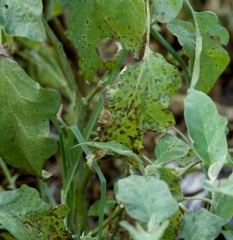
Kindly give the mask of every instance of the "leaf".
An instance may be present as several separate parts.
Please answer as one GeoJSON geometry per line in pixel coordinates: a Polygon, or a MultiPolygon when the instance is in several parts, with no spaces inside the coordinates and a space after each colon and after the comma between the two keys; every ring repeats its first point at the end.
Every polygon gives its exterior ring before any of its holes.
{"type": "Polygon", "coordinates": [[[163,222],[159,227],[158,229],[154,229],[154,230],[149,232],[144,230],[137,222],[136,228],[135,228],[130,224],[126,221],[121,221],[120,224],[123,227],[129,231],[129,232],[132,236],[134,240],[158,240],[162,239],[163,235],[163,234],[169,223],[168,221],[163,222]]]}
{"type": "Polygon", "coordinates": [[[214,212],[215,214],[223,219],[224,219],[224,224],[228,223],[231,219],[233,215],[233,196],[231,196],[225,195],[221,193],[217,193],[212,196],[214,196],[213,200],[215,204],[214,207],[214,212]]]}
{"type": "Polygon", "coordinates": [[[140,221],[144,222],[148,222],[153,214],[153,220],[155,223],[159,223],[172,216],[178,209],[177,203],[172,196],[166,183],[153,177],[146,177],[133,175],[126,178],[122,179],[118,181],[118,190],[116,196],[117,201],[125,203],[127,212],[130,216],[140,221]]]}
{"type": "Polygon", "coordinates": [[[148,50],[143,60],[135,64],[128,65],[127,69],[120,75],[121,79],[121,82],[114,86],[108,86],[104,93],[104,108],[99,119],[100,127],[101,141],[107,141],[114,140],[117,142],[124,144],[129,148],[138,151],[142,148],[143,135],[146,130],[156,131],[160,133],[165,133],[168,127],[174,124],[174,117],[167,109],[169,105],[170,101],[169,97],[174,94],[179,90],[180,78],[178,71],[171,65],[167,63],[161,55],[148,50]]]}
{"type": "Polygon", "coordinates": [[[67,32],[68,37],[71,39],[79,51],[80,57],[80,67],[83,74],[88,81],[92,81],[92,80],[98,69],[104,67],[105,65],[98,52],[98,39],[103,39],[107,37],[111,37],[120,41],[126,50],[138,51],[140,47],[146,26],[146,19],[145,4],[143,0],[134,0],[130,1],[126,0],[116,1],[111,1],[111,5],[108,0],[81,0],[77,1],[63,0],[62,1],[69,11],[69,28],[67,32]]]}
{"type": "Polygon", "coordinates": [[[42,176],[42,167],[45,161],[57,151],[57,141],[48,138],[49,128],[49,121],[58,111],[60,104],[60,94],[56,91],[47,90],[40,88],[39,84],[30,79],[20,66],[18,66],[16,62],[6,57],[0,56],[0,110],[0,131],[1,135],[0,142],[0,156],[9,164],[14,167],[23,168],[29,172],[41,178],[42,176]]]}
{"type": "Polygon", "coordinates": [[[181,9],[183,4],[183,0],[162,0],[164,1],[158,0],[152,0],[151,7],[150,6],[151,12],[151,13],[155,18],[158,22],[165,23],[169,22],[170,21],[176,17],[181,9]]]}
{"type": "Polygon", "coordinates": [[[221,160],[227,157],[228,153],[227,143],[226,138],[225,131],[227,123],[227,119],[225,117],[219,116],[216,107],[212,101],[208,96],[203,93],[193,89],[188,90],[188,95],[184,101],[185,105],[184,115],[190,138],[193,143],[193,146],[196,153],[205,163],[209,165],[213,163],[221,160]]]}
{"type": "MultiPolygon", "coordinates": [[[[105,214],[111,211],[114,207],[116,203],[116,202],[113,198],[107,197],[106,196],[104,207],[104,212],[105,214]]],[[[93,204],[90,208],[88,212],[88,216],[98,216],[99,214],[99,212],[100,200],[99,200],[93,204]]]]}
{"type": "Polygon", "coordinates": [[[181,210],[179,208],[178,211],[170,218],[169,219],[170,224],[169,225],[167,229],[165,230],[163,238],[165,240],[177,240],[177,233],[179,229],[180,221],[183,216],[183,214],[181,210]]]}
{"type": "Polygon", "coordinates": [[[39,198],[39,194],[36,190],[25,185],[22,185],[20,189],[10,191],[0,192],[0,223],[14,236],[19,240],[23,240],[40,239],[45,240],[49,239],[53,240],[58,239],[62,239],[67,240],[72,238],[70,234],[65,228],[63,221],[64,217],[68,212],[68,206],[64,205],[60,205],[54,208],[48,204],[44,202],[39,198]]]}
{"type": "Polygon", "coordinates": [[[220,234],[221,230],[221,228],[224,224],[223,219],[211,213],[205,209],[201,208],[196,212],[187,212],[182,219],[180,225],[180,236],[186,240],[196,240],[198,239],[213,240],[220,234]]]}
{"type": "Polygon", "coordinates": [[[226,240],[232,240],[233,238],[233,231],[229,231],[225,230],[223,231],[222,232],[222,233],[224,236],[226,240]]]}
{"type": "MultiPolygon", "coordinates": [[[[227,52],[223,48],[221,45],[226,45],[229,39],[229,35],[226,29],[219,25],[217,16],[211,12],[203,12],[197,13],[193,13],[196,18],[198,25],[200,29],[202,40],[202,51],[200,59],[200,76],[197,83],[195,87],[196,89],[207,93],[211,90],[215,83],[217,79],[224,70],[229,63],[230,59],[227,52]]],[[[174,35],[178,37],[179,42],[184,48],[185,53],[190,59],[189,67],[191,72],[193,71],[193,67],[195,56],[195,37],[194,27],[189,23],[179,20],[175,19],[168,23],[167,27],[174,35]]]]}
{"type": "MultiPolygon", "coordinates": [[[[100,149],[101,153],[101,154],[114,155],[115,153],[121,156],[125,156],[124,160],[135,167],[138,168],[141,166],[142,162],[142,161],[138,155],[134,153],[123,145],[114,141],[111,141],[107,142],[86,142],[85,144],[92,147],[99,149],[100,149]]],[[[97,153],[96,155],[101,155],[97,153]]]]}
{"type": "Polygon", "coordinates": [[[220,187],[214,186],[211,182],[207,180],[203,182],[203,188],[210,192],[214,192],[221,193],[226,195],[231,196],[233,197],[233,178],[228,179],[224,184],[223,183],[220,187]]]}
{"type": "Polygon", "coordinates": [[[173,196],[176,200],[178,200],[183,196],[181,188],[179,182],[180,182],[180,178],[168,169],[169,168],[163,167],[159,167],[158,169],[157,167],[158,176],[159,174],[158,178],[163,181],[166,182],[173,196]]]}
{"type": "Polygon", "coordinates": [[[160,164],[164,164],[169,162],[183,157],[188,154],[191,149],[191,147],[173,135],[171,134],[166,134],[158,140],[155,150],[156,160],[155,164],[157,165],[160,164]]]}
{"type": "Polygon", "coordinates": [[[42,8],[42,4],[41,0],[16,0],[18,1],[12,0],[1,0],[0,5],[0,24],[3,29],[8,35],[13,36],[19,36],[28,38],[40,41],[45,40],[46,36],[43,24],[41,20],[42,8]]]}

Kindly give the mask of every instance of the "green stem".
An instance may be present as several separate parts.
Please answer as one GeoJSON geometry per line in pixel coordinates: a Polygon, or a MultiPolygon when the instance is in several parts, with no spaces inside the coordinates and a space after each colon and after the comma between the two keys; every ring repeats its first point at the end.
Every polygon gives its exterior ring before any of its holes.
{"type": "Polygon", "coordinates": [[[103,225],[104,213],[104,209],[106,193],[106,180],[100,168],[95,160],[94,159],[92,165],[97,173],[101,183],[101,196],[100,200],[99,213],[98,234],[98,239],[101,240],[102,238],[103,225]]]}
{"type": "MultiPolygon", "coordinates": [[[[125,208],[117,207],[115,211],[104,221],[102,226],[103,228],[104,229],[109,223],[120,215],[121,215],[124,210],[124,209],[125,208]]],[[[98,227],[96,228],[92,231],[92,236],[96,236],[98,233],[98,227]]]]}
{"type": "Polygon", "coordinates": [[[172,129],[176,131],[184,140],[184,142],[185,140],[187,144],[191,146],[191,142],[179,129],[174,126],[172,126],[172,129]]]}
{"type": "Polygon", "coordinates": [[[206,202],[212,205],[213,201],[207,198],[199,197],[184,197],[178,201],[180,202],[184,201],[189,200],[187,201],[200,200],[206,202]]]}
{"type": "Polygon", "coordinates": [[[1,167],[6,178],[9,184],[9,188],[12,189],[16,189],[15,182],[12,177],[8,168],[6,164],[0,156],[0,167],[1,167]]]}
{"type": "Polygon", "coordinates": [[[191,78],[190,74],[185,62],[183,60],[177,53],[173,48],[166,40],[163,36],[152,27],[151,28],[151,35],[161,44],[162,44],[175,59],[180,65],[183,70],[184,74],[185,82],[188,87],[190,86],[191,78]]]}
{"type": "Polygon", "coordinates": [[[147,24],[146,29],[147,27],[146,32],[147,30],[146,35],[146,43],[144,57],[146,56],[146,52],[149,50],[150,36],[150,9],[149,0],[146,0],[146,12],[147,20],[147,24]]]}

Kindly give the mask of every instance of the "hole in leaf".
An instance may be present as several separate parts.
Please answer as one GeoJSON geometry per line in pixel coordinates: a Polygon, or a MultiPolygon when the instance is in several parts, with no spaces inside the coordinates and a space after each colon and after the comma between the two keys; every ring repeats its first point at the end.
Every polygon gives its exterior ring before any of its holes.
{"type": "Polygon", "coordinates": [[[3,7],[7,9],[9,8],[9,5],[8,4],[4,4],[3,7]]]}

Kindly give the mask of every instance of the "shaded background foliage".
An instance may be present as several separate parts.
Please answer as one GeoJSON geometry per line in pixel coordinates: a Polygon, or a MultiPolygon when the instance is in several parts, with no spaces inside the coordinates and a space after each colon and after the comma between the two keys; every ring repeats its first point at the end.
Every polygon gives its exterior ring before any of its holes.
{"type": "MultiPolygon", "coordinates": [[[[26,40],[19,38],[15,38],[16,45],[10,45],[10,50],[16,60],[34,80],[38,81],[44,88],[57,88],[62,94],[63,111],[62,115],[67,123],[72,124],[72,120],[75,113],[73,109],[74,107],[72,100],[73,96],[71,91],[60,68],[57,63],[55,51],[48,40],[42,43],[26,40]]],[[[233,4],[231,0],[208,0],[210,1],[193,0],[192,3],[196,11],[211,10],[217,14],[223,26],[227,28],[230,34],[230,40],[226,48],[231,58],[231,61],[228,67],[220,77],[216,84],[209,94],[216,103],[220,114],[227,117],[229,122],[228,125],[229,130],[228,139],[228,143],[229,147],[233,147],[233,67],[233,4]]],[[[100,70],[92,83],[88,84],[84,79],[80,72],[78,65],[79,55],[75,47],[64,33],[68,25],[68,13],[59,0],[43,1],[44,7],[44,17],[49,20],[49,25],[63,45],[66,54],[72,67],[73,72],[78,86],[81,90],[82,95],[85,96],[93,90],[104,73],[105,69],[100,70]]],[[[58,203],[60,202],[61,178],[61,169],[59,152],[47,162],[46,161],[44,168],[54,176],[49,180],[49,185],[58,203]]],[[[183,132],[187,132],[184,122],[183,115],[183,100],[185,96],[186,88],[184,83],[181,89],[181,93],[173,97],[170,108],[175,116],[177,128],[183,132]]],[[[117,179],[121,174],[124,167],[117,159],[114,163],[110,161],[103,165],[103,172],[109,184],[107,194],[109,196],[113,196],[113,187],[111,183],[117,179]]],[[[40,188],[37,179],[22,170],[9,167],[12,176],[15,176],[15,186],[19,187],[24,183],[33,187],[40,188]]],[[[117,49],[114,39],[107,39],[99,42],[98,48],[103,59],[112,59],[117,49]]],[[[154,158],[154,150],[158,135],[148,131],[144,141],[145,147],[142,151],[147,157],[154,158]]],[[[89,205],[99,199],[100,195],[100,187],[95,174],[90,182],[88,193],[89,205]]],[[[157,27],[162,35],[168,40],[175,50],[180,51],[181,48],[176,38],[169,33],[163,24],[159,24],[157,27]]],[[[168,52],[153,37],[151,40],[151,49],[163,54],[170,63],[178,65],[168,52]]],[[[12,188],[0,168],[0,176],[1,188],[5,190],[12,188]]],[[[124,65],[136,61],[130,53],[126,59],[124,65]]],[[[57,133],[53,125],[51,128],[51,137],[58,139],[57,133]]],[[[90,103],[90,112],[93,111],[96,101],[95,96],[90,103]]],[[[189,19],[192,17],[187,13],[182,11],[181,19],[189,19]]],[[[195,188],[192,193],[188,189],[184,189],[190,196],[198,190],[195,188]]],[[[91,224],[95,225],[95,218],[93,218],[91,224]]],[[[180,53],[187,63],[187,58],[180,53]]],[[[95,94],[97,95],[101,94],[101,90],[95,94]]],[[[87,123],[90,113],[89,113],[86,119],[87,123]]],[[[49,201],[48,196],[43,197],[49,201]]]]}

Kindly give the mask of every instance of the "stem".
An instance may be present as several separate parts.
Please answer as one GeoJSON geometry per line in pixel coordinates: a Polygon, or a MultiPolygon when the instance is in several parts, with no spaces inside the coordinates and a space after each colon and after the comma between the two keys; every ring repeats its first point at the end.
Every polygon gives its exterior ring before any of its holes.
{"type": "Polygon", "coordinates": [[[179,200],[179,202],[186,201],[186,200],[190,201],[195,200],[200,200],[208,203],[212,205],[213,201],[207,198],[199,197],[183,197],[183,198],[179,200]]]}
{"type": "Polygon", "coordinates": [[[166,40],[163,36],[152,27],[151,28],[151,34],[158,42],[164,46],[167,50],[175,59],[180,65],[183,70],[184,74],[185,82],[188,87],[190,86],[191,78],[190,74],[185,62],[183,60],[177,53],[173,48],[166,40]]]}
{"type": "Polygon", "coordinates": [[[9,184],[9,188],[12,189],[16,189],[15,182],[15,181],[12,177],[10,172],[6,164],[0,156],[0,167],[1,167],[6,178],[9,184]]]}
{"type": "Polygon", "coordinates": [[[191,141],[177,128],[174,126],[172,126],[172,129],[176,131],[186,142],[188,145],[191,145],[191,141]]]}
{"type": "MultiPolygon", "coordinates": [[[[113,214],[112,214],[104,221],[102,226],[104,230],[104,228],[108,225],[108,223],[118,217],[124,210],[124,208],[118,207],[117,207],[113,214]]],[[[96,236],[98,233],[98,227],[96,228],[92,231],[92,236],[96,236]]]]}
{"type": "Polygon", "coordinates": [[[86,193],[88,185],[90,179],[94,173],[89,167],[89,166],[86,165],[84,169],[84,175],[81,182],[78,187],[77,190],[78,201],[77,204],[77,227],[79,234],[83,231],[86,233],[89,231],[88,214],[87,210],[87,206],[86,193]]]}
{"type": "Polygon", "coordinates": [[[144,160],[148,163],[152,165],[154,165],[154,164],[150,159],[143,155],[142,156],[143,160],[144,160]]]}
{"type": "Polygon", "coordinates": [[[146,40],[145,51],[144,56],[146,56],[146,52],[149,50],[150,36],[150,11],[149,0],[146,0],[146,12],[147,20],[147,24],[146,29],[147,27],[146,40]]]}

